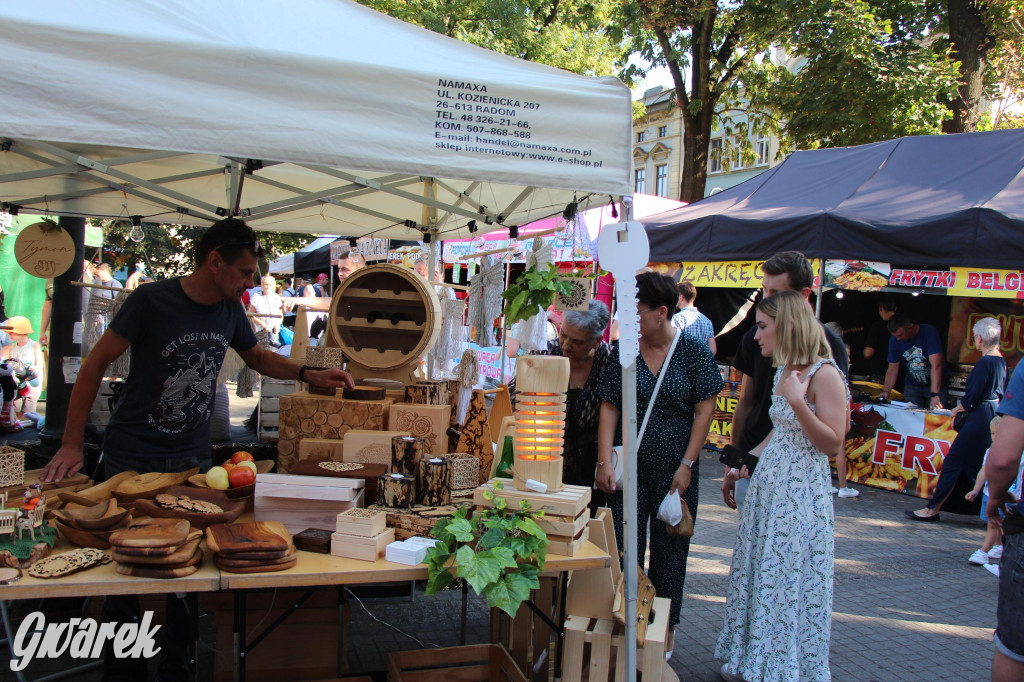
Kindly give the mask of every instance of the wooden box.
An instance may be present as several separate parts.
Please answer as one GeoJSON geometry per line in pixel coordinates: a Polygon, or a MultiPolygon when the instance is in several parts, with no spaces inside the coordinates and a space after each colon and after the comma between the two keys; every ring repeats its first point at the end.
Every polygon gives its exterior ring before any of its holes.
{"type": "MultiPolygon", "coordinates": [[[[502,478],[503,490],[494,492],[496,496],[504,498],[511,507],[518,507],[520,501],[525,499],[529,502],[533,511],[543,510],[547,514],[574,519],[588,507],[592,493],[591,488],[584,486],[565,485],[560,492],[543,494],[534,492],[516,490],[511,487],[511,481],[502,478]]],[[[494,491],[494,484],[497,479],[493,479],[478,487],[474,492],[474,504],[483,507],[492,507],[494,502],[485,499],[483,493],[487,490],[494,491]]]]}
{"type": "Polygon", "coordinates": [[[367,537],[377,537],[387,526],[387,514],[382,511],[366,509],[351,509],[337,515],[336,532],[348,535],[367,537]]]}
{"type": "Polygon", "coordinates": [[[278,474],[258,474],[254,497],[254,513],[256,521],[280,520],[293,535],[308,528],[318,528],[335,532],[337,515],[347,509],[364,506],[364,480],[356,479],[278,474]]]}
{"type": "Polygon", "coordinates": [[[321,462],[299,461],[293,469],[291,473],[298,475],[356,479],[364,480],[365,504],[370,505],[376,503],[377,487],[377,478],[388,469],[384,464],[361,464],[342,462],[321,462]],[[359,467],[354,469],[340,471],[323,468],[323,467],[359,467]]]}
{"type": "Polygon", "coordinates": [[[388,528],[371,537],[367,537],[336,532],[332,534],[331,547],[331,555],[366,561],[375,561],[385,555],[387,545],[395,541],[395,529],[388,528]]]}
{"type": "Polygon", "coordinates": [[[297,534],[293,535],[293,543],[298,550],[324,554],[330,553],[332,533],[326,530],[317,528],[308,528],[297,534]]]}
{"type": "MultiPolygon", "coordinates": [[[[608,682],[626,679],[625,662],[624,627],[613,620],[594,619],[578,616],[569,616],[565,624],[565,645],[562,670],[564,682],[608,682]]],[[[670,599],[655,597],[652,620],[646,631],[643,645],[637,649],[637,667],[643,671],[643,680],[661,681],[665,662],[664,657],[667,647],[670,599]]]]}
{"type": "Polygon", "coordinates": [[[407,436],[411,434],[407,431],[390,431],[352,429],[345,434],[342,460],[346,462],[384,464],[387,471],[391,471],[392,449],[392,438],[396,436],[407,436]]]}
{"type": "Polygon", "coordinates": [[[483,644],[466,646],[399,652],[388,654],[388,679],[393,682],[424,682],[438,680],[459,680],[463,682],[528,682],[526,678],[513,661],[505,648],[495,644],[483,644]]]}
{"type": "Polygon", "coordinates": [[[343,440],[339,439],[311,438],[304,438],[299,442],[298,451],[298,461],[320,462],[324,461],[343,462],[343,440]]]}
{"type": "Polygon", "coordinates": [[[356,429],[380,431],[387,427],[389,411],[392,400],[370,401],[356,401],[338,397],[315,396],[305,392],[298,392],[280,398],[279,404],[280,410],[278,425],[279,434],[278,447],[279,451],[278,470],[287,473],[299,458],[299,442],[306,438],[341,440],[349,430],[356,429]]]}
{"type": "Polygon", "coordinates": [[[450,422],[451,410],[450,405],[418,405],[403,403],[390,405],[388,422],[391,428],[418,437],[424,438],[424,453],[433,455],[448,452],[447,441],[447,430],[450,422]]]}

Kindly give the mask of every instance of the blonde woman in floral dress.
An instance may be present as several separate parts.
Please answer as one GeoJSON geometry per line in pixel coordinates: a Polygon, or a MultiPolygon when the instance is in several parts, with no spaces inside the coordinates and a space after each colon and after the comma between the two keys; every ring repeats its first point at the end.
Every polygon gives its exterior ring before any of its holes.
{"type": "Polygon", "coordinates": [[[770,413],[774,428],[765,443],[743,507],[730,574],[725,623],[714,655],[725,662],[720,673],[727,682],[830,681],[829,652],[834,556],[834,520],[828,452],[838,451],[849,425],[849,400],[843,376],[831,358],[827,339],[804,298],[795,292],[780,292],[760,302],[757,312],[757,339],[763,355],[773,357],[776,370],[770,413]]]}

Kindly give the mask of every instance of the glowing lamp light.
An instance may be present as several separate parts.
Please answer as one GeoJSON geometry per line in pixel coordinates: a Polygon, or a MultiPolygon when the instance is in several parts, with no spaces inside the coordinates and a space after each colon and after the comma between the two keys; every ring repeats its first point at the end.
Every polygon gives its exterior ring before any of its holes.
{"type": "Polygon", "coordinates": [[[563,453],[566,410],[566,394],[569,376],[569,363],[567,358],[551,356],[526,356],[518,359],[516,371],[517,404],[513,449],[515,454],[514,485],[518,490],[555,492],[562,489],[563,453]]]}

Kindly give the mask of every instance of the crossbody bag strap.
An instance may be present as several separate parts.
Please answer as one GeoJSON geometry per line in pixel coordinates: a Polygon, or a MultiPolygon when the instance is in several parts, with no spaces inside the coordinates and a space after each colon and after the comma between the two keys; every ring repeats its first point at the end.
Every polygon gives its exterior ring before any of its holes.
{"type": "Polygon", "coordinates": [[[660,390],[667,366],[670,362],[674,354],[679,339],[682,335],[682,331],[676,330],[676,332],[668,352],[659,371],[657,379],[637,440],[637,448],[639,449],[644,434],[656,400],[660,390]]]}

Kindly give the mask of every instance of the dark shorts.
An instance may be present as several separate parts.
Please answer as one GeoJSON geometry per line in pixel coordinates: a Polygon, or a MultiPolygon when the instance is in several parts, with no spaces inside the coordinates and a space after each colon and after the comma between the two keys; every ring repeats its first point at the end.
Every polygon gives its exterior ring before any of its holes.
{"type": "Polygon", "coordinates": [[[999,594],[997,612],[997,627],[995,635],[995,642],[999,651],[1012,660],[1024,663],[1024,532],[1006,535],[1003,542],[1004,552],[1000,563],[999,594]]]}

